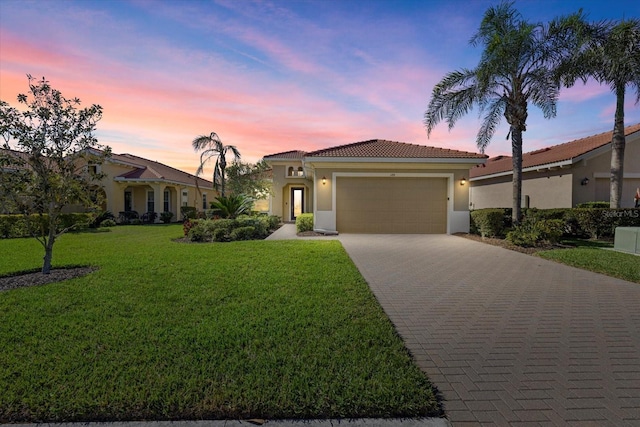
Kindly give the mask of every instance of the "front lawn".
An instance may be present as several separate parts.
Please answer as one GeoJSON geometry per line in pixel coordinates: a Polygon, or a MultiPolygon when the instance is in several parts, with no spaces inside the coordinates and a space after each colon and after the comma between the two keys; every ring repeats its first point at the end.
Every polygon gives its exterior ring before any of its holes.
{"type": "Polygon", "coordinates": [[[640,257],[635,255],[614,251],[610,249],[611,245],[599,242],[583,241],[584,243],[578,242],[575,248],[565,249],[559,249],[537,252],[540,257],[562,263],[579,268],[623,279],[632,282],[640,283],[640,257]]]}
{"type": "MultiPolygon", "coordinates": [[[[185,244],[170,241],[182,235],[181,225],[163,226],[120,226],[107,233],[65,234],[55,245],[53,265],[91,265],[100,268],[87,276],[54,284],[0,292],[0,422],[33,422],[160,419],[402,417],[438,415],[438,406],[429,382],[414,363],[392,325],[338,241],[257,241],[203,244],[185,244]]],[[[0,276],[41,267],[42,249],[34,239],[0,240],[0,276]]]]}

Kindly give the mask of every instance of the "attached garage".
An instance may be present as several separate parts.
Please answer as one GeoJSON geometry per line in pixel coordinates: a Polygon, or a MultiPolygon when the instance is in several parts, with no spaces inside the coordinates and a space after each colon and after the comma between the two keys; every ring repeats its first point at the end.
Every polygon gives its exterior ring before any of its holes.
{"type": "Polygon", "coordinates": [[[447,192],[448,178],[382,177],[338,177],[336,184],[336,229],[342,233],[408,234],[443,234],[447,232],[447,209],[448,203],[447,192]]]}

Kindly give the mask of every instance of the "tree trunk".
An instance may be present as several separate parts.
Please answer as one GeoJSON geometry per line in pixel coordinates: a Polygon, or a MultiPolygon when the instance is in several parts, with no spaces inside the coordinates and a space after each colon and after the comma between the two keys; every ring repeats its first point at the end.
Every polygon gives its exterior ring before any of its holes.
{"type": "Polygon", "coordinates": [[[515,126],[511,126],[512,152],[513,179],[512,182],[513,193],[512,208],[512,221],[514,225],[520,224],[521,216],[522,183],[522,129],[515,126]]]}
{"type": "Polygon", "coordinates": [[[43,258],[43,262],[42,273],[45,274],[49,274],[51,269],[53,249],[53,247],[55,240],[55,230],[52,224],[50,223],[49,235],[44,245],[45,250],[45,254],[43,258]]]}
{"type": "Polygon", "coordinates": [[[221,196],[224,197],[225,195],[225,180],[226,168],[227,164],[226,159],[224,153],[221,153],[220,158],[220,169],[221,177],[220,175],[221,187],[221,196]]]}
{"type": "Polygon", "coordinates": [[[624,173],[624,156],[626,141],[624,131],[624,109],[625,85],[616,85],[616,104],[615,119],[613,131],[612,142],[610,182],[610,208],[620,208],[621,204],[624,173]]]}
{"type": "Polygon", "coordinates": [[[224,197],[225,195],[225,169],[227,168],[221,166],[221,175],[220,179],[221,183],[221,196],[224,197]]]}

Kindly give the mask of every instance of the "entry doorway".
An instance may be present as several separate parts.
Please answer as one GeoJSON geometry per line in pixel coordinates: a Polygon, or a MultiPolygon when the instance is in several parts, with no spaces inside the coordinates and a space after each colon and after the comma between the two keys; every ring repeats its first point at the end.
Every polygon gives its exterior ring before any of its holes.
{"type": "Polygon", "coordinates": [[[295,221],[298,215],[304,213],[304,188],[292,188],[291,191],[291,202],[290,200],[291,211],[290,213],[291,221],[295,221]]]}

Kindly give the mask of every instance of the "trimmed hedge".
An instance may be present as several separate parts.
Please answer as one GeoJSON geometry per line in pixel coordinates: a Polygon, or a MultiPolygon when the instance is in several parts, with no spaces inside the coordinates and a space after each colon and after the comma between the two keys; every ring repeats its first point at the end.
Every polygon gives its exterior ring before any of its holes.
{"type": "Polygon", "coordinates": [[[263,239],[269,235],[279,225],[280,221],[279,217],[275,216],[262,216],[241,216],[236,219],[198,219],[185,221],[184,226],[184,231],[191,241],[198,242],[225,242],[239,240],[246,240],[263,239]]]}
{"type": "Polygon", "coordinates": [[[472,211],[470,214],[471,218],[471,229],[483,237],[504,237],[507,230],[511,225],[511,209],[505,209],[498,208],[494,209],[485,209],[472,211]]]}
{"type": "MultiPolygon", "coordinates": [[[[48,233],[48,224],[49,220],[47,214],[39,215],[35,214],[30,216],[20,215],[0,215],[0,238],[15,238],[32,237],[31,231],[38,230],[37,234],[48,233]]],[[[59,215],[59,225],[57,231],[61,231],[66,228],[75,227],[76,230],[87,227],[93,222],[94,215],[87,213],[67,213],[59,215]]]]}
{"type": "Polygon", "coordinates": [[[299,233],[307,231],[313,231],[314,223],[314,218],[313,213],[304,213],[296,216],[296,231],[299,233]]]}
{"type": "MultiPolygon", "coordinates": [[[[635,208],[615,209],[589,207],[591,208],[523,209],[522,225],[513,231],[512,239],[531,242],[533,237],[537,236],[536,242],[551,241],[556,232],[556,224],[548,221],[560,221],[563,225],[563,237],[593,238],[614,237],[616,227],[635,226],[640,227],[640,209],[635,208]],[[554,229],[548,233],[544,230],[550,227],[554,229]]],[[[512,228],[511,223],[511,209],[483,209],[471,212],[471,232],[486,237],[501,237],[512,228]]]]}

